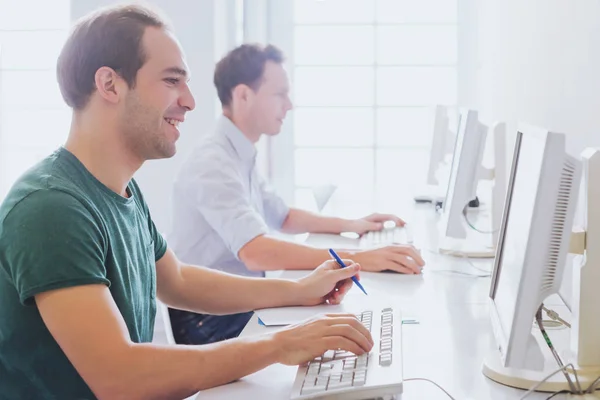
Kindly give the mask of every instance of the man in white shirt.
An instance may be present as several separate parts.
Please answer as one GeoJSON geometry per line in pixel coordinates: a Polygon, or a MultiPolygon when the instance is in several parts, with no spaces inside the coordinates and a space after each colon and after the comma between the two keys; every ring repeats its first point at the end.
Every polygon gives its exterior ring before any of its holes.
{"type": "MultiPolygon", "coordinates": [[[[264,181],[257,173],[255,144],[263,134],[278,135],[287,112],[292,109],[287,75],[283,66],[283,55],[276,47],[245,44],[231,51],[215,67],[214,81],[223,110],[213,133],[203,139],[187,159],[177,177],[174,186],[173,228],[169,238],[176,253],[183,261],[207,266],[214,269],[251,277],[264,277],[267,270],[295,269],[313,269],[330,257],[326,250],[280,240],[269,235],[269,230],[278,230],[285,233],[330,233],[351,232],[362,233],[382,229],[384,222],[390,220],[401,226],[405,222],[393,215],[373,214],[364,218],[352,220],[323,216],[287,206],[281,198],[267,189],[264,181]]],[[[201,315],[178,310],[170,310],[175,339],[178,343],[201,344],[227,339],[239,335],[252,313],[223,316],[201,315]]],[[[424,263],[418,251],[410,245],[394,245],[376,249],[357,251],[339,251],[340,256],[354,259],[366,271],[390,270],[410,274],[419,274],[424,263]]]]}

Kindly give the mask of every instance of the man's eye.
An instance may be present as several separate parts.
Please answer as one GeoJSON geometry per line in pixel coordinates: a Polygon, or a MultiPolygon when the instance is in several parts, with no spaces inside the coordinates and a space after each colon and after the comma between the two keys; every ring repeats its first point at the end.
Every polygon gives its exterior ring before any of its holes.
{"type": "Polygon", "coordinates": [[[175,85],[179,83],[179,78],[166,78],[165,81],[171,84],[175,85]]]}

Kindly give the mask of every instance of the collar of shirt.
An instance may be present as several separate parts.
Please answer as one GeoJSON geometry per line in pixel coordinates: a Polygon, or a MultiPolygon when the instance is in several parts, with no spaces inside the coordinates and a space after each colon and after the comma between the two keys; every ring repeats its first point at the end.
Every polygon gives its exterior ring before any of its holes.
{"type": "Polygon", "coordinates": [[[250,165],[254,165],[257,152],[253,143],[245,137],[245,136],[235,125],[230,119],[223,115],[219,119],[217,126],[217,131],[222,134],[224,134],[242,162],[247,163],[250,165]]]}

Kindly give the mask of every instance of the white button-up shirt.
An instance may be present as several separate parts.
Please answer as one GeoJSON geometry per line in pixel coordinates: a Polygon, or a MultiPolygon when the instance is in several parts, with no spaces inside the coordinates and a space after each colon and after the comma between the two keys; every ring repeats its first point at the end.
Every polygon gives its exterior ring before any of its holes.
{"type": "Polygon", "coordinates": [[[257,236],[268,233],[269,228],[279,230],[289,212],[289,208],[280,197],[267,189],[265,181],[256,172],[256,148],[226,116],[220,116],[214,133],[201,140],[184,163],[175,181],[173,195],[173,222],[171,231],[168,235],[169,242],[178,258],[184,262],[208,267],[244,276],[264,276],[264,272],[249,271],[237,255],[242,247],[257,236]]]}

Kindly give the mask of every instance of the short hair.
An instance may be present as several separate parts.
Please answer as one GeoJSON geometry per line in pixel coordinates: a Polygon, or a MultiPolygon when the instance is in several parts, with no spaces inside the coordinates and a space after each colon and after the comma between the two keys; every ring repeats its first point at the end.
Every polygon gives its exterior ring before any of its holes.
{"type": "Polygon", "coordinates": [[[284,56],[280,49],[272,45],[263,46],[256,44],[244,44],[228,52],[217,64],[214,73],[214,84],[216,88],[219,99],[223,107],[229,106],[232,99],[232,92],[234,88],[241,84],[247,85],[254,90],[258,89],[262,81],[265,65],[269,60],[278,64],[284,63],[284,56]]]}
{"type": "Polygon", "coordinates": [[[81,110],[86,106],[92,93],[96,90],[95,81],[95,75],[98,69],[105,66],[114,69],[127,83],[129,87],[135,87],[137,71],[146,63],[146,56],[142,43],[142,38],[147,27],[170,29],[166,20],[157,12],[145,6],[130,4],[103,8],[84,17],[77,22],[69,36],[59,56],[57,64],[57,78],[61,93],[67,105],[76,110],[81,110]]]}

